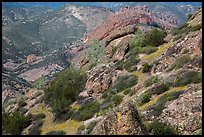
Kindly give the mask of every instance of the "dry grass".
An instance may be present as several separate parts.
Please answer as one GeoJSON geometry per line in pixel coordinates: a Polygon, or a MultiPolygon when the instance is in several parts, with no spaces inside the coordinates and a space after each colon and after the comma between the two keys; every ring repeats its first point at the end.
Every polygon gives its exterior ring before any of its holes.
{"type": "Polygon", "coordinates": [[[149,74],[140,72],[141,71],[135,71],[130,74],[132,74],[137,76],[138,78],[138,83],[142,83],[147,80],[150,76],[149,74]]]}
{"type": "Polygon", "coordinates": [[[159,46],[157,51],[149,55],[144,55],[141,59],[141,61],[153,62],[154,61],[166,51],[173,43],[172,41],[169,42],[164,44],[160,46],[159,46]]]}
{"type": "Polygon", "coordinates": [[[153,104],[157,103],[157,102],[161,96],[162,96],[167,93],[175,92],[181,90],[186,90],[187,88],[187,86],[184,86],[180,87],[174,87],[167,91],[157,96],[151,100],[147,103],[146,103],[139,108],[141,111],[142,111],[148,107],[148,106],[152,106],[153,104]]]}
{"type": "Polygon", "coordinates": [[[62,123],[56,123],[52,120],[54,120],[54,117],[52,113],[46,109],[45,108],[43,104],[39,104],[37,105],[33,108],[32,109],[31,111],[33,114],[44,113],[46,116],[44,120],[43,126],[41,130],[42,130],[41,134],[44,135],[51,131],[63,131],[67,134],[65,135],[71,135],[76,134],[77,129],[81,124],[81,122],[79,122],[72,120],[68,120],[62,123]]]}

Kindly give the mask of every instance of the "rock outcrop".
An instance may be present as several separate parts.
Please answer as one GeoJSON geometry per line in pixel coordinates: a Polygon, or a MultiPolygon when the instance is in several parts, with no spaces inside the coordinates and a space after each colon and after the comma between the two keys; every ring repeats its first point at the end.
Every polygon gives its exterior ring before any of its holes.
{"type": "Polygon", "coordinates": [[[121,72],[120,70],[115,70],[111,68],[110,64],[106,65],[107,64],[103,64],[99,65],[90,70],[88,74],[88,79],[86,83],[86,89],[89,95],[95,97],[100,95],[106,91],[116,80],[118,76],[121,72]]]}
{"type": "Polygon", "coordinates": [[[91,134],[98,135],[143,135],[148,134],[147,131],[142,122],[139,114],[136,108],[131,104],[125,104],[120,107],[115,109],[108,114],[107,115],[104,119],[99,122],[98,123],[95,127],[91,133],[91,134]]]}
{"type": "Polygon", "coordinates": [[[115,13],[113,13],[108,17],[107,21],[98,27],[93,31],[87,34],[84,38],[84,42],[86,42],[90,40],[90,39],[94,39],[103,40],[109,36],[114,31],[118,31],[123,30],[126,26],[138,24],[138,23],[142,24],[146,24],[152,26],[158,26],[158,25],[164,28],[169,29],[173,28],[173,27],[177,26],[177,21],[174,19],[172,20],[169,15],[169,17],[163,18],[159,16],[155,13],[151,12],[150,11],[147,6],[138,6],[134,7],[128,8],[129,7],[123,8],[119,11],[115,13]]]}
{"type": "Polygon", "coordinates": [[[202,123],[202,91],[201,86],[199,90],[199,88],[193,85],[192,85],[190,89],[183,94],[179,96],[179,98],[170,102],[166,103],[165,108],[159,118],[160,121],[167,123],[176,128],[177,127],[179,127],[180,134],[185,135],[192,135],[194,131],[195,131],[199,128],[202,123]]]}

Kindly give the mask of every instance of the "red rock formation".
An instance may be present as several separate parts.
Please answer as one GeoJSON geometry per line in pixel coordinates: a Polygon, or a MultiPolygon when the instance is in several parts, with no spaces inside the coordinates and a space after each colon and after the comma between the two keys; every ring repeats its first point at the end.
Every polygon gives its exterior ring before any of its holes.
{"type": "Polygon", "coordinates": [[[176,21],[162,16],[158,16],[161,14],[157,13],[154,13],[149,11],[148,7],[144,6],[136,6],[138,7],[134,7],[130,8],[128,7],[120,9],[118,12],[109,15],[108,20],[98,27],[93,31],[87,34],[86,35],[84,38],[84,42],[86,42],[90,40],[90,39],[94,39],[103,40],[107,37],[113,32],[111,31],[116,31],[123,30],[123,28],[129,25],[134,25],[138,23],[142,23],[147,24],[157,23],[161,25],[161,27],[168,29],[169,29],[176,26],[176,24],[172,24],[172,22],[176,22],[176,21]]]}

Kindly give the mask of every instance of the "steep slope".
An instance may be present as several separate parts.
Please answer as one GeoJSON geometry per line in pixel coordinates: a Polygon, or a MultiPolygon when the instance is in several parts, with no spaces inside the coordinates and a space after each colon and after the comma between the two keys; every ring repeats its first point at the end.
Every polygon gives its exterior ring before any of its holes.
{"type": "MultiPolygon", "coordinates": [[[[157,50],[150,53],[143,53],[135,47],[139,53],[139,61],[135,64],[130,64],[131,67],[136,66],[136,69],[132,70],[127,69],[123,66],[131,52],[133,56],[137,56],[130,43],[129,48],[121,48],[127,46],[122,40],[123,36],[118,37],[109,43],[118,46],[113,53],[112,59],[105,63],[99,63],[94,67],[88,69],[88,79],[86,85],[86,90],[81,93],[80,95],[85,98],[92,98],[101,102],[101,110],[92,118],[84,122],[85,128],[80,130],[79,134],[104,134],[108,135],[125,134],[163,134],[179,134],[183,135],[190,134],[200,134],[202,122],[201,101],[202,96],[201,92],[202,72],[202,54],[201,50],[202,28],[200,23],[202,13],[200,8],[188,21],[188,22],[172,30],[165,39],[168,40],[162,45],[158,46],[157,50]],[[119,58],[114,63],[114,54],[118,54],[117,51],[123,52],[125,53],[124,58],[119,58]],[[129,115],[130,108],[126,110],[128,103],[133,103],[134,109],[138,110],[129,115]],[[117,97],[119,104],[117,108],[111,103],[117,97]],[[131,76],[125,76],[129,74],[135,75],[138,79],[131,81],[131,76]],[[93,122],[97,123],[89,132],[90,124],[93,122]],[[114,71],[118,71],[118,74],[114,74],[114,71]],[[116,77],[116,80],[109,79],[115,77],[116,77]],[[136,122],[132,125],[131,121],[135,121],[136,122]],[[113,69],[109,72],[109,67],[113,69]],[[126,83],[131,85],[126,87],[126,83]],[[178,33],[174,33],[176,29],[178,33]],[[133,114],[135,117],[131,118],[133,114]],[[129,132],[134,131],[135,133],[129,132]],[[181,105],[183,106],[181,110],[181,105]]],[[[82,67],[81,69],[86,69],[88,68],[82,67]]]]}
{"type": "MultiPolygon", "coordinates": [[[[120,13],[111,14],[107,22],[100,25],[86,36],[85,43],[78,41],[72,45],[66,47],[63,53],[71,55],[73,65],[80,68],[76,70],[71,68],[61,72],[43,86],[44,91],[37,89],[31,89],[26,92],[23,98],[26,103],[21,106],[12,102],[6,103],[5,110],[9,112],[17,110],[26,115],[33,114],[32,123],[23,132],[23,134],[76,134],[85,135],[89,134],[98,135],[185,135],[202,134],[202,108],[202,51],[202,8],[198,9],[186,23],[174,28],[168,20],[156,19],[148,16],[148,8],[142,7],[144,9],[140,11],[146,15],[141,20],[131,14],[131,9],[125,8],[118,12],[120,13]],[[167,27],[168,31],[156,25],[151,23],[157,23],[167,27]],[[128,14],[130,18],[123,16],[128,14]],[[112,21],[112,17],[117,19],[112,21]],[[9,108],[9,103],[12,104],[9,108]]],[[[11,63],[6,65],[7,67],[16,65],[11,63]]],[[[72,7],[68,10],[74,12],[72,7]]],[[[76,14],[72,16],[80,17],[76,14]]],[[[36,58],[33,54],[33,58],[36,58]]]]}
{"type": "Polygon", "coordinates": [[[65,54],[65,50],[69,48],[73,42],[81,39],[86,31],[93,29],[102,23],[107,17],[110,11],[102,8],[92,7],[85,7],[77,5],[66,5],[62,8],[57,10],[52,10],[42,7],[37,6],[27,7],[3,7],[3,12],[2,19],[5,24],[2,24],[2,58],[3,64],[2,66],[6,69],[3,69],[3,74],[6,74],[2,78],[3,82],[2,86],[5,85],[5,90],[9,91],[14,92],[15,90],[21,94],[25,92],[26,88],[35,85],[35,81],[41,78],[41,77],[45,78],[47,75],[49,80],[56,73],[62,70],[70,65],[69,60],[71,54],[65,54]],[[95,20],[95,23],[89,23],[93,21],[91,20],[95,20]],[[26,82],[21,82],[21,80],[25,80],[26,82]],[[17,89],[15,85],[18,85],[17,89]],[[13,86],[11,89],[11,85],[13,86]]]}

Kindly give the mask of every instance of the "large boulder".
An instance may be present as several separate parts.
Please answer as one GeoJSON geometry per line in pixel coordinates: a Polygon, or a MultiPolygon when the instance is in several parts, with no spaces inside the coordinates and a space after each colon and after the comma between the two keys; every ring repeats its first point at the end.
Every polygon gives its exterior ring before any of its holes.
{"type": "Polygon", "coordinates": [[[97,124],[94,128],[91,134],[98,135],[142,135],[147,134],[147,131],[141,120],[140,116],[136,108],[131,104],[124,104],[119,107],[114,109],[114,110],[107,114],[107,116],[99,122],[97,124]]]}
{"type": "Polygon", "coordinates": [[[121,72],[120,70],[115,70],[109,65],[111,64],[101,64],[95,67],[91,70],[90,70],[88,75],[88,79],[86,83],[86,87],[87,93],[91,96],[95,96],[95,97],[102,94],[103,93],[115,82],[118,76],[121,72]]]}

